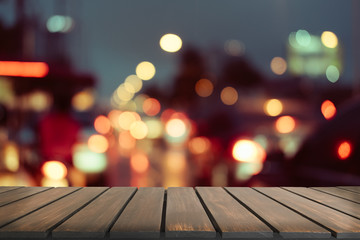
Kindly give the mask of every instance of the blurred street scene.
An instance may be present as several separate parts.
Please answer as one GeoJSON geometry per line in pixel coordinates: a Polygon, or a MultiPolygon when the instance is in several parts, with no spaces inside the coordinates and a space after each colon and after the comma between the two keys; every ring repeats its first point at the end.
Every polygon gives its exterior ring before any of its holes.
{"type": "Polygon", "coordinates": [[[254,186],[311,186],[360,185],[360,15],[360,2],[324,0],[313,2],[276,0],[270,1],[181,1],[175,3],[162,0],[148,1],[79,1],[0,0],[0,185],[47,186],[254,186]]]}

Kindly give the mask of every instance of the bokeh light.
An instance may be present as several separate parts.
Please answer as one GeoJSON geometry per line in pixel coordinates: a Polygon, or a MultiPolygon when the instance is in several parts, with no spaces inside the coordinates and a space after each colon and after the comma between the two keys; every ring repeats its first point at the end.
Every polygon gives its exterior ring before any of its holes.
{"type": "Polygon", "coordinates": [[[72,105],[76,110],[81,112],[89,110],[94,104],[95,100],[94,94],[92,90],[88,89],[81,91],[74,95],[72,99],[72,105]]]}
{"type": "Polygon", "coordinates": [[[19,151],[17,145],[13,142],[8,142],[5,146],[3,150],[4,164],[7,170],[14,172],[18,171],[20,164],[20,160],[19,151]]]}
{"type": "Polygon", "coordinates": [[[27,77],[31,77],[40,78],[44,77],[48,74],[49,70],[47,63],[41,62],[29,62],[7,61],[0,61],[0,75],[3,76],[10,76],[27,77]]]}
{"type": "Polygon", "coordinates": [[[148,170],[149,166],[149,161],[147,155],[143,153],[139,152],[138,152],[134,154],[133,154],[130,159],[130,165],[132,170],[138,173],[144,173],[148,170]]]}
{"type": "Polygon", "coordinates": [[[135,148],[136,146],[136,139],[131,135],[129,131],[122,131],[124,132],[120,132],[119,135],[118,139],[120,148],[126,150],[130,150],[135,148]]]}
{"type": "Polygon", "coordinates": [[[149,80],[153,78],[156,72],[156,70],[153,64],[147,61],[142,61],[144,62],[139,63],[136,68],[136,74],[140,79],[145,80],[149,80]]]}
{"type": "Polygon", "coordinates": [[[210,149],[211,145],[211,143],[209,139],[205,137],[195,137],[190,140],[188,144],[189,148],[189,151],[194,154],[201,154],[205,153],[210,149]]]}
{"type": "Polygon", "coordinates": [[[273,73],[277,75],[281,75],[285,73],[287,69],[287,64],[285,59],[281,57],[274,57],[271,61],[270,66],[273,73]]]}
{"type": "Polygon", "coordinates": [[[277,116],[282,113],[283,109],[283,105],[281,101],[277,99],[270,99],[266,101],[264,105],[264,112],[269,116],[277,116]]]}
{"type": "Polygon", "coordinates": [[[333,48],[337,47],[338,43],[338,39],[336,35],[333,32],[329,31],[324,31],[321,36],[321,40],[324,46],[328,47],[329,48],[333,48]]]}
{"type": "Polygon", "coordinates": [[[282,116],[277,119],[275,124],[276,130],[280,133],[289,133],[293,131],[295,129],[296,123],[294,118],[290,116],[282,116]]]}
{"type": "Polygon", "coordinates": [[[136,121],[137,121],[141,120],[139,115],[138,114],[134,112],[124,111],[119,115],[118,122],[120,127],[125,130],[130,130],[130,126],[136,121]]]}
{"type": "Polygon", "coordinates": [[[115,110],[111,110],[108,114],[108,118],[110,121],[112,127],[114,128],[118,128],[119,126],[119,117],[122,112],[118,110],[114,109],[115,110]]]}
{"type": "Polygon", "coordinates": [[[234,145],[232,150],[232,154],[235,160],[242,162],[255,163],[261,163],[265,160],[266,156],[266,153],[262,146],[255,142],[251,140],[243,139],[237,141],[234,145]]]}
{"type": "Polygon", "coordinates": [[[183,120],[176,118],[175,118],[168,121],[165,126],[166,131],[169,136],[176,138],[183,136],[186,132],[186,125],[183,120]]]}
{"type": "Polygon", "coordinates": [[[35,111],[40,112],[50,108],[51,104],[51,100],[50,95],[42,91],[36,91],[29,95],[29,104],[31,109],[35,111]]]}
{"type": "Polygon", "coordinates": [[[55,180],[60,180],[66,177],[67,175],[67,169],[65,165],[62,162],[53,160],[55,161],[48,161],[44,163],[41,169],[42,172],[44,176],[50,179],[55,180]]]}
{"type": "Polygon", "coordinates": [[[125,89],[130,93],[135,93],[140,91],[143,85],[142,80],[138,77],[135,75],[129,75],[125,80],[124,85],[125,89]]]}
{"type": "Polygon", "coordinates": [[[336,108],[334,104],[329,100],[325,100],[322,104],[321,107],[321,111],[324,117],[328,120],[334,117],[336,113],[336,108]]]}
{"type": "Polygon", "coordinates": [[[68,32],[73,28],[74,24],[74,22],[72,18],[68,16],[54,15],[49,18],[46,24],[48,31],[54,33],[59,32],[64,33],[68,32]]]}
{"type": "Polygon", "coordinates": [[[162,36],[159,43],[161,48],[165,51],[170,52],[176,52],[180,50],[182,46],[182,41],[180,37],[178,35],[172,34],[169,33],[162,36]]]}
{"type": "Polygon", "coordinates": [[[148,128],[146,124],[142,121],[135,121],[135,122],[131,124],[130,129],[130,134],[136,139],[143,139],[147,136],[148,132],[148,128]]]}
{"type": "Polygon", "coordinates": [[[344,160],[346,160],[350,155],[352,151],[352,147],[349,141],[345,141],[341,142],[338,146],[337,150],[337,154],[339,158],[339,159],[344,160]]]}
{"type": "Polygon", "coordinates": [[[337,67],[333,65],[331,65],[327,67],[326,72],[326,76],[329,81],[333,83],[337,82],[339,78],[340,74],[340,73],[337,67]]]}
{"type": "Polygon", "coordinates": [[[311,41],[311,37],[309,33],[305,30],[301,30],[301,29],[297,31],[295,37],[296,40],[299,45],[305,47],[309,46],[309,45],[311,41]]]}
{"type": "Polygon", "coordinates": [[[214,87],[213,84],[210,80],[206,79],[200,79],[200,80],[196,82],[195,89],[196,93],[200,96],[203,97],[207,97],[211,95],[213,91],[214,87]]]}
{"type": "Polygon", "coordinates": [[[144,113],[149,116],[154,116],[158,114],[160,112],[161,108],[160,102],[157,99],[153,98],[147,98],[143,103],[143,104],[142,108],[144,113]]]}
{"type": "Polygon", "coordinates": [[[244,54],[245,50],[245,46],[242,42],[238,40],[233,39],[225,42],[224,47],[226,53],[231,56],[240,56],[244,54]]]}
{"type": "Polygon", "coordinates": [[[94,127],[97,132],[102,134],[106,134],[110,132],[111,128],[111,123],[109,119],[106,116],[100,115],[95,119],[94,123],[94,127]]]}
{"type": "Polygon", "coordinates": [[[101,135],[96,134],[91,136],[90,136],[88,140],[88,146],[90,150],[96,153],[103,153],[107,151],[109,147],[109,143],[106,137],[105,137],[101,135]]]}
{"type": "Polygon", "coordinates": [[[117,89],[116,92],[117,96],[120,100],[125,102],[129,101],[133,98],[134,94],[134,89],[132,89],[132,92],[128,91],[126,87],[125,88],[125,84],[121,84],[117,89]]]}
{"type": "Polygon", "coordinates": [[[163,125],[160,120],[156,119],[148,119],[150,120],[146,120],[145,122],[148,128],[148,133],[147,137],[150,139],[156,139],[161,137],[163,133],[163,125]]]}
{"type": "Polygon", "coordinates": [[[263,167],[263,165],[264,164],[260,163],[243,162],[238,164],[237,163],[236,171],[235,175],[238,180],[245,181],[249,179],[253,176],[258,174],[262,171],[263,167]]]}
{"type": "Polygon", "coordinates": [[[238,94],[235,88],[231,87],[225,87],[221,92],[220,98],[221,96],[221,101],[226,105],[232,105],[236,103],[238,99],[238,94]]]}
{"type": "Polygon", "coordinates": [[[107,167],[107,163],[106,156],[102,153],[97,153],[90,150],[86,144],[78,144],[74,146],[73,151],[73,162],[75,167],[82,172],[87,173],[99,173],[103,172],[106,168],[107,167]]]}

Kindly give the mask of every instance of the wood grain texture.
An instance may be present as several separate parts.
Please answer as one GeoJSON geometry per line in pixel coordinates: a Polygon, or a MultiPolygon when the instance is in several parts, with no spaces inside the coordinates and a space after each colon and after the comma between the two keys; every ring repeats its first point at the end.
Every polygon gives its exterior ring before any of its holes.
{"type": "Polygon", "coordinates": [[[87,203],[100,194],[108,188],[102,187],[86,187],[88,188],[83,188],[40,209],[0,229],[0,233],[2,237],[15,238],[46,238],[48,234],[50,229],[61,222],[69,216],[76,211],[80,209],[87,203]]]}
{"type": "Polygon", "coordinates": [[[0,208],[1,213],[0,216],[0,227],[1,227],[17,219],[50,203],[58,199],[79,189],[74,187],[65,187],[63,188],[53,188],[49,190],[41,192],[37,194],[12,203],[7,205],[0,208]]]}
{"type": "Polygon", "coordinates": [[[216,233],[214,228],[199,200],[193,188],[187,187],[178,187],[176,188],[172,187],[167,189],[167,204],[166,209],[165,232],[165,237],[170,238],[216,238],[216,233]]]}
{"type": "Polygon", "coordinates": [[[313,189],[330,194],[342,198],[355,202],[360,203],[360,193],[359,193],[348,191],[347,190],[334,187],[314,187],[311,189],[313,189]]]}
{"type": "Polygon", "coordinates": [[[278,188],[267,188],[264,187],[255,189],[278,201],[292,209],[296,211],[318,223],[330,230],[331,230],[333,235],[338,238],[360,238],[360,220],[357,219],[325,206],[303,197],[297,195],[286,190],[278,188]]]}
{"type": "Polygon", "coordinates": [[[287,238],[331,238],[331,233],[323,228],[307,219],[284,206],[273,200],[254,190],[250,188],[243,188],[229,187],[225,189],[227,189],[230,193],[247,206],[254,212],[268,223],[279,232],[280,236],[287,238]]]}
{"type": "Polygon", "coordinates": [[[317,191],[313,189],[301,187],[287,187],[283,188],[286,189],[290,191],[311,199],[325,205],[350,215],[360,219],[360,205],[357,203],[330,195],[326,193],[317,191]]]}
{"type": "Polygon", "coordinates": [[[20,188],[22,188],[20,186],[16,186],[12,187],[13,186],[9,187],[11,186],[1,186],[0,189],[0,193],[2,193],[13,190],[20,188]]]}
{"type": "Polygon", "coordinates": [[[139,188],[139,189],[121,214],[117,221],[115,223],[110,232],[110,238],[160,238],[160,235],[164,196],[165,191],[164,188],[156,187],[151,187],[147,188],[139,188]]]}
{"type": "Polygon", "coordinates": [[[0,201],[0,207],[15,201],[25,198],[43,191],[51,189],[48,187],[30,187],[28,188],[20,188],[13,190],[9,192],[3,192],[5,193],[1,194],[0,201]]]}
{"type": "Polygon", "coordinates": [[[59,226],[53,230],[52,235],[53,239],[81,238],[86,239],[90,238],[93,239],[97,238],[103,239],[114,221],[118,214],[124,207],[136,190],[136,187],[113,187],[104,193],[59,226]]]}
{"type": "Polygon", "coordinates": [[[360,186],[339,186],[339,188],[354,192],[360,193],[360,186]]]}
{"type": "Polygon", "coordinates": [[[273,231],[269,227],[250,212],[222,188],[216,187],[197,187],[196,189],[211,215],[216,223],[216,225],[219,229],[223,238],[256,238],[273,237],[273,231]]]}

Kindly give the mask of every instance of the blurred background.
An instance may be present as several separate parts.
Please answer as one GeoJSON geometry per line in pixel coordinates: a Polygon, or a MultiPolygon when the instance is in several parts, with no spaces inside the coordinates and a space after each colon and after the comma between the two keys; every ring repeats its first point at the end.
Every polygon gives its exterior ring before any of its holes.
{"type": "Polygon", "coordinates": [[[0,185],[51,186],[276,186],[282,185],[307,186],[360,185],[360,1],[353,0],[343,1],[328,0],[308,1],[297,0],[205,1],[128,0],[124,1],[66,0],[0,0],[0,185]]]}

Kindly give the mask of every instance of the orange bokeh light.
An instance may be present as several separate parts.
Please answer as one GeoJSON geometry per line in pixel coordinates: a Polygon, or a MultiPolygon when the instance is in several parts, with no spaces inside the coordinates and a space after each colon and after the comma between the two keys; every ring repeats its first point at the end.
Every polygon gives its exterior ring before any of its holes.
{"type": "Polygon", "coordinates": [[[45,162],[41,169],[42,172],[44,176],[50,179],[55,180],[59,180],[64,179],[67,175],[67,169],[65,165],[62,162],[53,160],[54,161],[49,161],[45,162]]]}
{"type": "Polygon", "coordinates": [[[145,114],[147,114],[149,116],[153,116],[157,115],[160,111],[161,107],[160,103],[157,99],[153,98],[147,98],[143,103],[143,107],[142,107],[145,114]]]}
{"type": "Polygon", "coordinates": [[[352,151],[352,148],[350,142],[346,141],[342,141],[338,147],[337,151],[338,157],[342,160],[343,160],[347,159],[350,155],[352,151]]]}
{"type": "Polygon", "coordinates": [[[321,107],[321,111],[324,117],[328,120],[335,116],[336,112],[336,108],[334,104],[329,100],[325,100],[322,104],[321,107]]]}
{"type": "Polygon", "coordinates": [[[129,131],[124,131],[119,133],[118,142],[119,140],[119,145],[122,149],[126,150],[130,150],[135,148],[136,146],[136,139],[131,135],[129,131]]]}
{"type": "Polygon", "coordinates": [[[214,87],[212,82],[210,80],[206,79],[201,79],[196,83],[195,88],[195,90],[198,95],[202,97],[207,97],[211,95],[213,91],[214,87]]]}
{"type": "Polygon", "coordinates": [[[92,135],[88,140],[88,146],[91,151],[98,153],[103,153],[107,151],[109,147],[109,143],[107,139],[107,138],[103,137],[105,136],[94,134],[96,135],[92,135]]]}
{"type": "Polygon", "coordinates": [[[29,62],[7,61],[0,61],[0,75],[5,76],[29,77],[34,77],[39,78],[44,77],[48,74],[49,70],[49,68],[47,64],[43,62],[29,62]]]}
{"type": "Polygon", "coordinates": [[[196,154],[202,154],[206,152],[210,149],[211,145],[210,141],[208,138],[204,137],[195,137],[189,141],[189,149],[191,153],[196,154]]]}
{"type": "Polygon", "coordinates": [[[100,115],[95,119],[94,123],[94,127],[96,131],[102,134],[106,134],[110,132],[111,128],[111,123],[109,119],[106,116],[100,115]]]}
{"type": "Polygon", "coordinates": [[[147,156],[143,153],[136,153],[132,155],[130,161],[130,165],[133,170],[138,173],[145,173],[149,167],[149,161],[147,156]]]}
{"type": "Polygon", "coordinates": [[[275,124],[276,130],[280,133],[289,133],[293,131],[295,129],[296,123],[294,118],[290,116],[282,116],[277,119],[275,124]]]}

